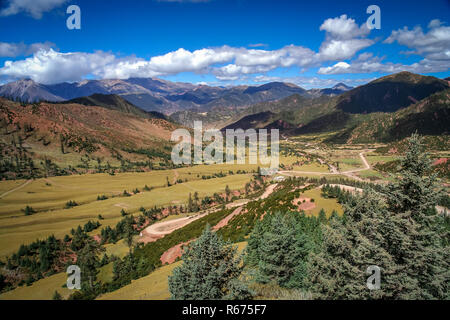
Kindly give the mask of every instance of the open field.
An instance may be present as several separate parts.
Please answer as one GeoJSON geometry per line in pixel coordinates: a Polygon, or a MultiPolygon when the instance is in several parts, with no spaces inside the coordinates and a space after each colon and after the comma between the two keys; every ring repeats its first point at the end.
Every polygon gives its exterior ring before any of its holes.
{"type": "Polygon", "coordinates": [[[301,195],[308,198],[314,199],[315,208],[311,210],[305,210],[306,214],[309,214],[317,216],[319,213],[320,209],[324,209],[328,217],[330,216],[333,210],[336,210],[339,215],[343,214],[342,206],[338,203],[336,199],[326,199],[321,196],[321,189],[317,188],[316,189],[308,190],[301,195]]]}
{"type": "Polygon", "coordinates": [[[313,162],[315,163],[305,164],[301,166],[294,166],[293,169],[295,171],[314,172],[322,173],[326,173],[330,172],[327,165],[317,163],[313,162]]]}
{"type": "Polygon", "coordinates": [[[67,274],[63,273],[59,273],[40,280],[36,282],[29,286],[24,285],[13,290],[0,295],[0,300],[51,300],[56,289],[60,293],[63,298],[67,298],[72,292],[71,290],[62,287],[66,282],[67,278],[67,274]]]}
{"type": "Polygon", "coordinates": [[[167,172],[160,171],[153,174],[130,173],[116,176],[99,175],[97,180],[95,175],[72,176],[51,178],[52,186],[48,187],[45,179],[37,179],[19,191],[10,194],[0,201],[0,207],[3,213],[0,219],[0,256],[5,256],[17,250],[20,245],[30,243],[39,238],[44,238],[54,234],[57,238],[61,238],[79,225],[83,225],[90,220],[96,220],[99,213],[105,218],[101,221],[102,227],[113,226],[122,219],[121,210],[123,209],[128,213],[136,213],[141,206],[147,208],[166,205],[186,203],[190,193],[198,192],[200,198],[218,192],[224,192],[226,185],[231,189],[240,189],[251,179],[251,174],[230,175],[225,177],[206,180],[195,180],[166,187],[157,188],[128,197],[114,197],[101,201],[96,201],[97,195],[102,194],[120,193],[126,188],[131,193],[132,189],[137,187],[141,190],[144,185],[153,186],[161,186],[166,179],[167,172]],[[26,216],[19,210],[28,204],[38,211],[50,207],[54,209],[26,216]],[[81,205],[68,209],[63,209],[64,203],[69,200],[74,200],[81,205]]]}
{"type": "MultiPolygon", "coordinates": [[[[33,180],[27,185],[20,189],[0,198],[0,217],[21,214],[21,210],[27,205],[32,206],[35,210],[40,211],[51,210],[63,208],[66,202],[70,200],[75,200],[79,205],[96,201],[98,195],[105,195],[109,197],[115,195],[119,195],[125,190],[131,193],[137,187],[141,192],[145,185],[149,187],[163,187],[167,185],[167,178],[172,185],[174,178],[191,181],[202,180],[202,175],[206,176],[221,172],[226,173],[230,170],[234,171],[243,170],[250,172],[257,169],[257,165],[203,165],[172,170],[158,170],[149,172],[135,173],[119,173],[112,176],[108,174],[93,174],[62,176],[33,180]]],[[[0,189],[2,194],[19,186],[25,183],[27,180],[17,180],[15,181],[0,181],[0,189]]]]}

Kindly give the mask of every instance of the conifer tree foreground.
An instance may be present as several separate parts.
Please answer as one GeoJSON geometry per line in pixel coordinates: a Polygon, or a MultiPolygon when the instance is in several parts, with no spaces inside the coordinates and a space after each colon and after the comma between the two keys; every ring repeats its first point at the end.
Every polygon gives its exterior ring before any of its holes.
{"type": "Polygon", "coordinates": [[[249,297],[248,291],[238,280],[241,274],[240,258],[236,258],[236,248],[225,242],[207,226],[202,235],[190,245],[188,249],[182,257],[183,264],[175,269],[169,279],[169,289],[172,299],[181,300],[230,299],[228,298],[241,299],[249,297]]]}
{"type": "MultiPolygon", "coordinates": [[[[414,247],[410,253],[411,259],[404,262],[409,263],[408,274],[416,280],[419,290],[417,298],[422,299],[450,299],[450,248],[448,244],[449,235],[445,228],[445,216],[438,214],[435,207],[442,195],[442,191],[436,187],[437,174],[432,172],[431,161],[424,149],[423,140],[420,136],[414,134],[408,139],[409,145],[407,152],[401,163],[400,175],[396,182],[387,186],[385,193],[390,211],[400,216],[410,217],[416,225],[415,232],[412,236],[414,247]]],[[[400,251],[394,254],[402,255],[400,251]]]]}
{"type": "Polygon", "coordinates": [[[303,279],[305,275],[305,263],[310,247],[309,239],[307,235],[299,230],[297,221],[292,216],[282,214],[278,212],[271,215],[266,215],[263,221],[256,224],[254,231],[248,241],[247,254],[246,261],[248,265],[257,269],[256,278],[258,282],[265,283],[274,282],[283,287],[292,288],[299,288],[303,286],[303,279]]]}
{"type": "Polygon", "coordinates": [[[430,175],[430,163],[423,149],[420,139],[416,134],[408,140],[409,146],[396,182],[388,185],[381,194],[369,189],[361,196],[356,196],[354,200],[347,205],[343,220],[331,219],[330,224],[323,226],[323,244],[319,253],[311,255],[308,265],[308,282],[314,298],[329,299],[449,299],[449,248],[444,240],[448,236],[443,229],[443,217],[438,215],[434,208],[439,193],[435,187],[435,176],[430,175]],[[369,290],[365,283],[368,277],[366,273],[367,266],[375,265],[381,268],[381,287],[377,290],[369,290]]]}

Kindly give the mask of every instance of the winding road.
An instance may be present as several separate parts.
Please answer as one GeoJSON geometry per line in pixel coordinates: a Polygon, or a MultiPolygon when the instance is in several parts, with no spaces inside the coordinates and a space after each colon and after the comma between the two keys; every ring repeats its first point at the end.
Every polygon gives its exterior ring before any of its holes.
{"type": "Polygon", "coordinates": [[[288,176],[292,176],[296,173],[299,174],[322,175],[332,175],[341,174],[359,181],[363,181],[365,180],[361,178],[354,174],[354,173],[366,170],[371,169],[371,167],[363,154],[371,150],[366,150],[359,153],[359,157],[360,157],[364,165],[364,167],[362,168],[354,169],[346,171],[339,171],[335,166],[331,165],[329,165],[331,170],[331,172],[327,172],[307,171],[278,171],[279,174],[288,176]]]}
{"type": "MultiPolygon", "coordinates": [[[[201,218],[212,212],[211,210],[206,210],[208,211],[192,216],[184,217],[162,222],[155,223],[149,226],[142,231],[140,241],[145,243],[149,242],[153,242],[176,230],[181,228],[191,223],[192,222],[201,218]]],[[[232,203],[227,206],[228,208],[232,208],[236,207],[237,209],[232,213],[223,219],[219,224],[226,224],[232,218],[236,215],[240,213],[243,206],[251,200],[246,200],[242,202],[232,203]]],[[[266,189],[262,195],[255,200],[266,199],[274,191],[278,184],[270,184],[266,189]]]]}

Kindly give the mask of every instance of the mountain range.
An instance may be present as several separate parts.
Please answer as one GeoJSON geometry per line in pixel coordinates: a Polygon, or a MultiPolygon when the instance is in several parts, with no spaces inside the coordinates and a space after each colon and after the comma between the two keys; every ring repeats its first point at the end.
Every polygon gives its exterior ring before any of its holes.
{"type": "Polygon", "coordinates": [[[261,102],[274,101],[295,94],[311,97],[323,95],[337,95],[351,89],[343,84],[339,84],[332,88],[307,90],[291,83],[273,82],[257,86],[216,87],[204,85],[196,85],[188,83],[172,82],[154,78],[131,78],[126,80],[88,80],[72,83],[63,83],[48,85],[40,84],[28,79],[8,83],[0,87],[0,95],[9,99],[30,102],[42,101],[57,102],[67,101],[77,98],[89,96],[96,94],[114,94],[119,95],[129,102],[147,111],[157,111],[168,115],[180,111],[192,110],[192,112],[207,112],[216,107],[229,107],[233,108],[249,106],[261,102]]]}
{"type": "Polygon", "coordinates": [[[277,101],[257,104],[247,110],[233,122],[227,124],[223,129],[234,128],[279,128],[284,135],[294,135],[330,132],[334,135],[327,141],[337,143],[388,142],[401,139],[416,131],[425,135],[445,135],[449,133],[450,115],[450,87],[448,81],[432,77],[424,76],[407,72],[402,72],[380,78],[367,84],[348,91],[338,96],[322,96],[318,98],[306,98],[298,95],[294,95],[277,101]]]}
{"type": "MultiPolygon", "coordinates": [[[[36,103],[17,102],[0,97],[0,178],[34,177],[50,174],[67,174],[92,170],[107,172],[111,170],[143,170],[173,167],[170,163],[170,154],[173,143],[169,141],[172,131],[183,126],[172,119],[179,111],[169,117],[159,112],[145,110],[133,104],[122,95],[98,93],[61,102],[42,102],[36,103]]],[[[326,143],[366,143],[377,142],[390,143],[401,140],[414,132],[441,139],[437,145],[448,142],[450,118],[450,90],[449,81],[406,72],[402,72],[375,80],[367,84],[344,92],[339,95],[330,94],[312,95],[305,90],[289,84],[273,83],[258,87],[234,88],[226,89],[246,91],[248,95],[256,95],[265,92],[281,92],[292,95],[277,100],[261,102],[248,106],[215,106],[201,113],[193,109],[185,110],[183,114],[202,117],[210,126],[223,129],[278,128],[284,137],[306,134],[327,133],[326,143]]],[[[46,87],[24,80],[15,83],[17,88],[9,93],[20,94],[23,99],[32,93],[43,92],[46,87]]],[[[145,82],[154,84],[154,90],[168,91],[172,83],[145,82]]],[[[185,95],[189,84],[171,87],[185,95]]],[[[197,87],[191,91],[199,94],[199,90],[217,90],[212,87],[197,87]]],[[[117,82],[114,90],[120,91],[117,82]]],[[[7,90],[14,87],[6,85],[7,90]]]]}

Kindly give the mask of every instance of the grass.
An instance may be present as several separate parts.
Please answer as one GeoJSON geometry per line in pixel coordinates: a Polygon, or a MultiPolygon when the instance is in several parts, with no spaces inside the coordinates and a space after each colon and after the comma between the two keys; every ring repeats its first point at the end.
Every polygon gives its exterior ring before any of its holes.
{"type": "Polygon", "coordinates": [[[301,166],[294,166],[293,170],[296,171],[314,172],[325,173],[330,172],[327,165],[324,165],[314,162],[313,163],[305,164],[301,166]]]}
{"type": "Polygon", "coordinates": [[[317,216],[322,208],[324,209],[328,217],[330,216],[333,210],[336,210],[339,215],[343,214],[342,206],[338,203],[336,199],[326,199],[321,196],[321,189],[317,188],[305,191],[301,196],[309,198],[314,199],[316,206],[314,209],[306,211],[307,214],[311,214],[317,216]]]}
{"type": "Polygon", "coordinates": [[[133,281],[128,285],[113,292],[107,293],[99,297],[100,300],[166,300],[170,298],[170,294],[168,288],[168,278],[172,273],[173,269],[180,265],[183,262],[179,261],[170,265],[162,266],[147,276],[133,281]]]}
{"type": "Polygon", "coordinates": [[[99,269],[99,272],[97,276],[97,279],[103,283],[107,283],[112,281],[113,279],[113,262],[112,262],[105,265],[99,269]]]}
{"type": "Polygon", "coordinates": [[[0,295],[0,300],[51,300],[56,289],[60,293],[63,298],[67,298],[73,291],[61,286],[66,283],[67,279],[67,273],[59,273],[46,278],[45,278],[33,283],[31,286],[25,286],[19,287],[13,290],[0,295]]]}
{"type": "Polygon", "coordinates": [[[401,157],[389,156],[384,156],[368,154],[367,156],[366,154],[366,158],[370,165],[373,165],[377,163],[383,163],[391,161],[397,160],[401,157]]]}
{"type": "Polygon", "coordinates": [[[370,170],[366,170],[358,172],[357,175],[362,178],[367,179],[375,180],[376,179],[386,179],[381,173],[375,170],[369,169],[370,170]]]}
{"type": "Polygon", "coordinates": [[[58,238],[63,238],[71,229],[84,224],[101,214],[105,218],[101,222],[102,228],[106,226],[115,226],[122,218],[120,211],[124,209],[129,213],[138,215],[140,206],[147,208],[155,206],[163,206],[173,204],[186,203],[190,193],[198,192],[200,198],[218,192],[224,192],[226,184],[232,189],[241,189],[251,178],[251,174],[230,175],[226,177],[207,180],[193,180],[188,182],[167,187],[158,188],[129,197],[116,197],[101,201],[96,201],[97,194],[108,194],[114,190],[121,193],[125,189],[131,191],[135,187],[154,186],[166,181],[167,172],[160,171],[153,175],[137,173],[127,173],[119,177],[104,175],[91,175],[60,177],[52,178],[53,185],[49,186],[45,185],[45,179],[39,179],[0,200],[0,217],[0,258],[16,251],[21,244],[28,244],[36,240],[45,238],[53,234],[58,238]],[[38,213],[27,217],[19,210],[30,204],[38,213]],[[68,210],[62,208],[69,198],[81,204],[68,210]],[[51,207],[55,208],[42,212],[38,211],[51,207]],[[37,193],[29,194],[30,189],[37,193]],[[17,211],[21,213],[12,214],[17,211]]]}
{"type": "Polygon", "coordinates": [[[114,255],[120,258],[122,258],[128,254],[129,252],[129,248],[123,239],[116,242],[118,243],[112,244],[107,244],[104,246],[106,250],[105,253],[109,256],[114,255]]]}
{"type": "Polygon", "coordinates": [[[363,164],[358,155],[358,158],[341,158],[334,160],[338,162],[339,162],[339,167],[341,171],[345,171],[349,170],[356,169],[363,167],[363,164]]]}

